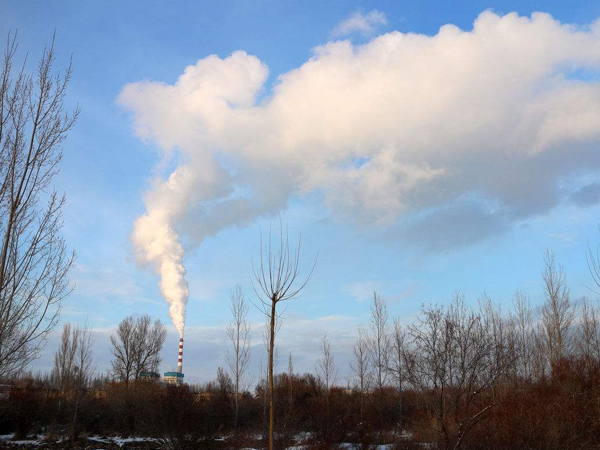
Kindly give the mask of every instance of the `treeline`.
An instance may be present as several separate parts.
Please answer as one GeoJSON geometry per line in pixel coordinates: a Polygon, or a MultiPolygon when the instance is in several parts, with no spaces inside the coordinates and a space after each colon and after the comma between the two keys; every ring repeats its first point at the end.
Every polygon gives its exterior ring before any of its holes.
{"type": "MultiPolygon", "coordinates": [[[[314,373],[297,374],[290,354],[286,370],[277,373],[273,382],[275,448],[282,449],[301,443],[316,448],[331,448],[341,443],[355,443],[365,450],[376,444],[391,444],[399,448],[421,448],[424,443],[444,449],[600,449],[600,308],[588,300],[572,302],[563,268],[555,262],[553,253],[546,253],[542,279],[545,296],[543,304],[533,308],[526,293],[516,292],[511,311],[503,312],[484,295],[474,307],[467,305],[462,295],[456,294],[449,305],[424,305],[415,323],[407,325],[389,315],[385,299],[375,292],[368,326],[359,329],[350,367],[351,377],[341,381],[330,342],[324,335],[314,373]]],[[[40,431],[52,436],[69,436],[74,444],[85,434],[112,434],[156,437],[166,448],[238,448],[266,446],[269,427],[269,385],[267,375],[255,386],[249,386],[247,374],[251,331],[246,321],[247,306],[239,288],[232,297],[233,320],[227,331],[233,346],[226,356],[227,369],[219,369],[215,380],[202,386],[170,386],[145,378],[143,374],[160,362],[155,351],[165,341],[160,322],[153,325],[148,317],[124,320],[112,340],[114,360],[112,378],[93,378],[86,369],[89,331],[65,327],[53,374],[15,379],[1,401],[0,433],[16,432],[18,436],[40,431]],[[144,347],[127,353],[131,361],[118,352],[134,342],[146,342],[144,347]]]]}

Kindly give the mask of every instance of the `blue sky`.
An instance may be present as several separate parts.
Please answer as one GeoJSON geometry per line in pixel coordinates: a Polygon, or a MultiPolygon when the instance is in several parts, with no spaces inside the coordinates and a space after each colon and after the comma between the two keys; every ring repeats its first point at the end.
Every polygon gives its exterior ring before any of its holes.
{"type": "MultiPolygon", "coordinates": [[[[97,331],[96,345],[98,371],[109,369],[108,336],[117,323],[128,314],[151,313],[169,326],[169,338],[163,354],[165,369],[175,364],[176,335],[155,273],[136,264],[136,250],[130,239],[135,220],[148,209],[144,201],[154,176],[165,178],[180,164],[177,156],[169,160],[161,138],[184,142],[197,117],[190,117],[172,137],[144,113],[151,108],[168,114],[179,106],[157,104],[165,85],[174,85],[187,67],[211,55],[218,55],[218,70],[229,70],[228,56],[240,49],[257,59],[241,55],[241,63],[257,71],[257,87],[251,102],[257,114],[269,115],[281,92],[293,89],[278,77],[289,72],[308,87],[319,80],[296,70],[309,60],[336,61],[338,49],[328,48],[324,57],[313,49],[339,39],[351,42],[355,49],[393,31],[433,36],[447,23],[469,32],[480,13],[489,9],[500,18],[512,11],[523,17],[542,10],[562,24],[576,23],[582,31],[600,17],[600,3],[588,1],[450,2],[439,1],[303,2],[249,1],[230,2],[118,1],[94,2],[65,1],[27,2],[0,0],[0,33],[18,29],[20,47],[34,62],[56,29],[57,67],[64,67],[72,53],[74,72],[67,102],[82,106],[81,118],[64,145],[64,162],[55,185],[67,195],[64,236],[78,254],[78,265],[71,274],[77,288],[64,304],[62,322],[90,322],[97,331]],[[339,36],[340,24],[357,14],[364,18],[374,9],[386,18],[365,32],[357,29],[339,36]],[[151,131],[140,139],[140,127],[151,131]]],[[[591,125],[590,129],[566,132],[565,136],[529,159],[522,170],[533,173],[527,182],[519,178],[520,168],[502,160],[495,172],[486,160],[497,156],[482,147],[481,156],[461,160],[462,149],[478,147],[496,139],[492,127],[489,135],[463,142],[459,135],[446,152],[424,146],[401,173],[419,180],[434,178],[443,160],[465,170],[465,181],[444,185],[433,202],[420,186],[384,185],[376,196],[395,198],[394,189],[406,189],[402,202],[408,206],[389,219],[387,206],[369,215],[373,201],[360,190],[374,181],[370,179],[351,190],[343,183],[333,186],[328,181],[341,174],[334,170],[315,180],[307,167],[298,168],[303,187],[293,186],[282,207],[269,197],[246,219],[220,228],[215,236],[182,237],[190,294],[187,315],[185,366],[189,381],[209,380],[224,361],[229,293],[239,282],[250,299],[254,295],[250,284],[251,258],[258,253],[259,232],[280,214],[294,238],[301,231],[303,264],[307,269],[318,252],[319,258],[313,278],[300,299],[290,303],[280,338],[280,354],[294,353],[297,370],[311,370],[322,332],[332,339],[341,373],[346,373],[349,348],[357,325],[368,322],[370,292],[375,288],[388,299],[391,314],[410,324],[423,302],[447,303],[458,289],[473,303],[484,291],[506,310],[516,289],[527,291],[536,305],[542,300],[541,277],[543,250],[551,248],[565,267],[573,298],[594,295],[584,286],[591,282],[585,259],[586,246],[600,241],[598,227],[600,208],[596,188],[600,168],[594,158],[600,139],[591,125]],[[553,175],[537,182],[537,168],[553,175]],[[555,196],[548,194],[548,186],[559,187],[555,196]],[[560,157],[571,150],[573,159],[560,157]]],[[[561,74],[594,93],[598,92],[598,56],[583,52],[573,64],[567,51],[561,74]]],[[[234,161],[234,173],[251,164],[251,154],[225,148],[239,146],[215,134],[207,145],[222,146],[215,159],[234,161]]],[[[269,186],[268,175],[253,169],[235,187],[245,196],[269,186]]],[[[360,167],[372,163],[375,179],[382,179],[376,165],[378,154],[374,149],[368,156],[335,160],[353,167],[361,177],[360,167]]],[[[260,313],[252,308],[250,318],[255,325],[254,368],[263,356],[260,313]]],[[[32,370],[46,370],[51,366],[54,336],[32,370]]],[[[502,134],[529,132],[525,122],[501,130],[502,134]]],[[[488,71],[475,63],[472,80],[486,79],[488,71]]],[[[182,150],[182,159],[194,160],[198,154],[193,148],[182,150]]],[[[555,31],[539,26],[542,44],[555,31]]],[[[193,227],[194,216],[175,224],[182,229],[193,227]]],[[[289,188],[283,180],[273,181],[273,190],[289,188]]],[[[232,111],[248,107],[235,96],[232,111]]],[[[510,71],[516,78],[530,57],[510,71]]],[[[388,145],[408,145],[402,136],[388,145]]],[[[545,89],[547,78],[530,89],[545,89]]],[[[597,103],[580,106],[592,113],[597,103]]],[[[501,151],[529,151],[517,146],[501,151]]],[[[352,96],[343,107],[352,109],[352,96]]]]}

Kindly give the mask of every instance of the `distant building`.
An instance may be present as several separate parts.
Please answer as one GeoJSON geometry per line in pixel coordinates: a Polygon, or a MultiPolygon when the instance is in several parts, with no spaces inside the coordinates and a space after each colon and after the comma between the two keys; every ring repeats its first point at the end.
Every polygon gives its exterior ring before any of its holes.
{"type": "Polygon", "coordinates": [[[140,379],[153,381],[157,381],[161,378],[160,377],[159,373],[151,371],[145,371],[140,373],[140,379]]]}
{"type": "Polygon", "coordinates": [[[165,372],[164,375],[164,382],[168,384],[179,385],[183,384],[184,378],[184,374],[179,372],[165,372]]]}

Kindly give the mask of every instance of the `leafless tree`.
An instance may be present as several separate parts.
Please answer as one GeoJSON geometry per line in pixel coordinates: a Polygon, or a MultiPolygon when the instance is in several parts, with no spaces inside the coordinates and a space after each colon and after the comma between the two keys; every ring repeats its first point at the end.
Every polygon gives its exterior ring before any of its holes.
{"type": "Polygon", "coordinates": [[[547,340],[547,333],[544,324],[540,322],[537,322],[535,329],[532,335],[532,376],[533,380],[538,380],[542,379],[548,375],[550,366],[549,362],[547,340]]]}
{"type": "Polygon", "coordinates": [[[388,372],[387,365],[391,344],[388,326],[388,322],[389,316],[385,299],[375,292],[373,294],[373,303],[371,306],[371,321],[369,325],[369,337],[368,341],[370,354],[371,354],[375,387],[380,393],[387,383],[388,372]]]}
{"type": "Polygon", "coordinates": [[[61,337],[61,343],[55,355],[54,368],[54,378],[56,387],[63,397],[67,390],[72,387],[74,377],[75,357],[77,350],[79,329],[73,327],[69,322],[63,325],[63,331],[61,337]]]}
{"type": "Polygon", "coordinates": [[[448,449],[459,449],[471,429],[485,418],[488,411],[496,405],[495,401],[485,400],[493,397],[484,395],[491,390],[499,378],[511,368],[514,360],[513,352],[506,344],[495,339],[480,316],[465,306],[463,297],[457,294],[452,305],[446,309],[439,307],[423,307],[418,323],[409,327],[412,348],[407,360],[407,370],[410,381],[416,390],[421,392],[432,417],[436,421],[441,433],[441,444],[448,449]]]}
{"type": "Polygon", "coordinates": [[[130,381],[137,380],[143,371],[156,371],[161,361],[160,354],[167,335],[166,329],[158,318],[153,324],[149,315],[144,315],[136,319],[132,316],[127,317],[119,324],[115,334],[111,335],[111,353],[114,358],[112,362],[113,374],[115,378],[129,385],[130,381]]]}
{"type": "Polygon", "coordinates": [[[333,354],[331,349],[331,345],[326,335],[324,335],[320,344],[320,349],[321,355],[316,362],[315,367],[318,377],[322,385],[325,389],[326,395],[328,397],[331,388],[337,380],[338,373],[333,354]]]}
{"type": "Polygon", "coordinates": [[[591,304],[590,300],[584,297],[581,307],[581,314],[580,335],[577,341],[579,355],[580,354],[588,360],[593,360],[600,361],[600,311],[597,305],[591,304]]]}
{"type": "Polygon", "coordinates": [[[94,336],[89,326],[87,324],[83,329],[79,329],[76,338],[77,342],[77,350],[75,356],[75,365],[74,369],[75,375],[74,379],[75,383],[74,395],[73,416],[71,426],[71,439],[76,440],[79,434],[78,425],[79,413],[82,401],[84,399],[85,391],[90,385],[95,369],[95,365],[93,359],[92,348],[94,340],[94,336]]]}
{"type": "Polygon", "coordinates": [[[62,226],[61,210],[66,199],[51,188],[53,178],[58,173],[62,154],[62,143],[77,119],[78,109],[71,114],[65,113],[64,104],[67,88],[71,75],[70,64],[62,75],[54,73],[54,41],[44,49],[35,74],[28,74],[24,63],[19,70],[14,67],[18,47],[15,35],[9,34],[1,66],[0,81],[0,376],[7,376],[19,371],[36,356],[45,338],[57,323],[61,300],[70,292],[68,276],[76,255],[67,252],[65,242],[60,233],[62,226]]]}
{"type": "Polygon", "coordinates": [[[89,326],[83,328],[75,327],[65,323],[61,339],[61,344],[55,355],[54,378],[60,394],[59,410],[66,399],[72,400],[71,438],[76,440],[79,409],[86,389],[90,383],[95,369],[92,352],[93,334],[89,326]]]}
{"type": "Polygon", "coordinates": [[[546,251],[544,258],[545,268],[542,274],[545,297],[545,302],[542,308],[542,322],[544,326],[550,363],[554,364],[563,357],[567,355],[571,348],[571,344],[572,326],[574,322],[576,313],[575,308],[571,303],[565,275],[562,265],[556,265],[555,260],[555,254],[551,251],[546,251]]]}
{"type": "Polygon", "coordinates": [[[260,242],[260,260],[257,267],[253,260],[253,277],[252,281],[255,292],[260,302],[258,306],[267,319],[269,332],[268,341],[268,353],[269,411],[269,450],[274,450],[274,369],[275,337],[281,313],[277,314],[277,305],[297,297],[309,281],[316,264],[316,259],[309,273],[304,281],[300,280],[300,272],[299,268],[301,239],[298,240],[298,245],[295,251],[291,252],[289,242],[288,233],[283,231],[283,227],[280,221],[280,236],[277,248],[273,248],[272,235],[270,230],[268,243],[263,245],[262,232],[260,242]]]}
{"type": "Polygon", "coordinates": [[[360,412],[361,424],[364,417],[364,409],[365,397],[369,389],[371,378],[371,359],[369,355],[369,346],[367,332],[362,327],[358,327],[358,339],[353,346],[353,354],[354,360],[350,362],[350,367],[355,379],[355,387],[358,391],[360,396],[360,412]]]}
{"type": "Polygon", "coordinates": [[[371,306],[371,320],[369,326],[369,337],[368,342],[372,365],[374,387],[376,391],[377,407],[380,424],[378,425],[381,431],[384,412],[384,388],[387,384],[389,371],[388,370],[388,362],[391,345],[390,337],[388,327],[388,320],[389,316],[385,299],[375,292],[373,294],[373,302],[371,306]]]}
{"type": "Polygon", "coordinates": [[[509,368],[514,372],[515,364],[518,358],[516,348],[516,332],[509,319],[505,319],[500,307],[494,305],[490,297],[485,294],[479,299],[479,309],[478,313],[481,321],[489,336],[492,341],[491,366],[488,370],[495,374],[499,371],[506,373],[509,368]],[[507,360],[511,362],[506,368],[507,360]]]}
{"type": "Polygon", "coordinates": [[[390,349],[387,368],[395,382],[399,397],[398,420],[398,425],[402,428],[402,396],[404,384],[406,379],[405,360],[407,353],[407,345],[408,341],[405,329],[402,326],[398,318],[394,318],[390,342],[390,349]]]}
{"type": "Polygon", "coordinates": [[[513,311],[510,316],[515,332],[515,349],[517,356],[517,361],[515,366],[517,375],[529,381],[533,380],[533,361],[535,346],[535,329],[533,319],[533,313],[531,307],[530,300],[526,293],[522,291],[517,291],[513,299],[513,311]]]}
{"type": "Polygon", "coordinates": [[[233,385],[234,428],[237,428],[239,413],[239,399],[241,392],[247,388],[247,383],[246,376],[250,360],[251,330],[250,324],[246,320],[248,309],[241,286],[238,285],[231,296],[231,303],[230,308],[233,318],[227,328],[227,334],[232,344],[232,350],[226,352],[226,359],[233,385]]]}

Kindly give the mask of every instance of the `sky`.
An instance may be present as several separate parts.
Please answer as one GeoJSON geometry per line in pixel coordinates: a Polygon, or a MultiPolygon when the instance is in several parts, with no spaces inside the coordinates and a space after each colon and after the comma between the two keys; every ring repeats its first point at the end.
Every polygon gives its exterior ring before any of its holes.
{"type": "MultiPolygon", "coordinates": [[[[75,289],[62,306],[61,323],[90,323],[96,333],[94,349],[99,373],[110,369],[109,337],[123,317],[148,313],[168,326],[162,369],[173,369],[186,298],[184,369],[188,382],[210,381],[225,362],[230,293],[240,283],[248,300],[257,301],[251,283],[252,261],[260,252],[260,233],[286,223],[292,243],[301,235],[301,269],[306,274],[319,255],[312,278],[300,297],[289,303],[277,342],[282,370],[291,351],[296,371],[313,371],[322,335],[331,339],[341,379],[348,374],[348,359],[357,326],[368,324],[370,300],[375,289],[388,300],[390,315],[407,324],[414,322],[422,304],[447,304],[458,290],[472,306],[484,292],[506,311],[516,290],[528,292],[534,305],[542,303],[543,251],[551,248],[564,266],[574,301],[586,296],[595,299],[585,257],[587,247],[599,244],[600,199],[600,3],[589,1],[363,1],[84,2],[0,0],[0,34],[17,30],[21,56],[27,52],[30,67],[56,31],[57,68],[64,68],[72,56],[73,76],[66,103],[83,111],[64,145],[64,157],[55,187],[66,194],[63,235],[79,257],[71,276],[75,289]]],[[[252,354],[254,378],[264,357],[261,313],[251,305],[249,319],[255,327],[252,354]]],[[[59,332],[57,328],[31,370],[50,370],[59,332]]]]}

